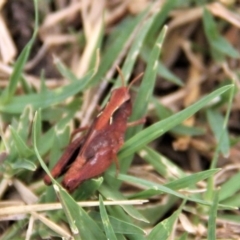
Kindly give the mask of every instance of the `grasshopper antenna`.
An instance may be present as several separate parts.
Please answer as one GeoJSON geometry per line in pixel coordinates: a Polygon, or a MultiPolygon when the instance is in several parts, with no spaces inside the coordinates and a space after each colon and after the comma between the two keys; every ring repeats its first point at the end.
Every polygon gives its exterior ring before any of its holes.
{"type": "Polygon", "coordinates": [[[116,66],[116,68],[120,76],[123,88],[125,86],[124,77],[124,76],[120,68],[118,67],[120,66],[116,66]]]}
{"type": "Polygon", "coordinates": [[[142,77],[143,73],[144,72],[141,73],[134,78],[128,86],[128,91],[130,89],[132,85],[142,77]]]}
{"type": "MultiPolygon", "coordinates": [[[[141,73],[132,80],[131,82],[128,86],[128,91],[134,83],[140,79],[141,76],[142,78],[143,73],[144,72],[141,73]]],[[[116,66],[116,68],[120,76],[122,82],[122,86],[125,86],[123,73],[122,72],[120,68],[118,67],[120,66],[116,66]]]]}

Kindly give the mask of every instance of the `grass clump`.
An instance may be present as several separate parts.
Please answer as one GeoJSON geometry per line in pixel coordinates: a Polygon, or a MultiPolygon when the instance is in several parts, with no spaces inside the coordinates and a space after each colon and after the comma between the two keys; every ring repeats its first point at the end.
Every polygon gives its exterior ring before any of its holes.
{"type": "MultiPolygon", "coordinates": [[[[30,27],[23,16],[12,29],[11,24],[16,21],[16,15],[1,20],[9,31],[1,32],[6,39],[9,56],[5,55],[1,43],[0,74],[1,83],[0,96],[1,137],[0,146],[0,197],[1,239],[35,239],[63,237],[69,239],[194,239],[198,237],[212,239],[228,238],[233,240],[237,235],[235,228],[240,222],[236,209],[239,208],[238,163],[239,128],[238,123],[238,108],[239,48],[237,29],[240,25],[234,3],[227,4],[216,2],[206,4],[193,1],[143,1],[137,4],[121,2],[97,3],[93,1],[68,3],[64,1],[41,2],[37,0],[22,4],[21,8],[30,22],[34,13],[35,19],[30,27]],[[98,106],[107,103],[111,90],[121,85],[116,69],[117,64],[121,67],[126,84],[141,72],[145,73],[140,84],[132,89],[133,109],[130,122],[146,116],[146,125],[131,128],[126,133],[124,145],[118,154],[120,172],[116,178],[114,165],[98,178],[86,181],[71,195],[67,193],[57,180],[53,179],[53,186],[45,186],[42,179],[56,163],[70,140],[71,133],[79,126],[86,126],[96,117],[98,106]],[[20,26],[33,33],[26,39],[19,31],[20,26]],[[15,33],[20,34],[24,47],[16,40],[15,33]]],[[[5,14],[18,3],[8,2],[1,8],[5,14]]]]}

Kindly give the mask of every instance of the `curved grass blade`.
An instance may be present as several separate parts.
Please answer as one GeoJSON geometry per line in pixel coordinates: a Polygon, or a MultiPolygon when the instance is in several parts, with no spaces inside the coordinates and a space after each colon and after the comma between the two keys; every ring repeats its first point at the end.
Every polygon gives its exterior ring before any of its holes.
{"type": "Polygon", "coordinates": [[[33,162],[33,161],[23,158],[18,159],[20,158],[18,158],[15,162],[14,160],[14,163],[10,163],[9,165],[10,165],[12,169],[19,171],[19,169],[25,169],[31,171],[36,171],[37,167],[33,162]]]}
{"type": "MultiPolygon", "coordinates": [[[[141,186],[143,186],[149,189],[152,189],[156,191],[159,191],[159,194],[165,193],[170,194],[174,196],[178,197],[182,199],[194,202],[201,204],[201,205],[212,206],[212,202],[203,200],[196,197],[192,197],[186,196],[174,190],[173,190],[165,185],[161,185],[150,181],[145,180],[130,176],[121,174],[119,174],[119,179],[124,181],[136,184],[137,183],[141,186]]],[[[237,209],[234,207],[221,204],[218,204],[218,207],[220,207],[224,209],[237,209]]]]}

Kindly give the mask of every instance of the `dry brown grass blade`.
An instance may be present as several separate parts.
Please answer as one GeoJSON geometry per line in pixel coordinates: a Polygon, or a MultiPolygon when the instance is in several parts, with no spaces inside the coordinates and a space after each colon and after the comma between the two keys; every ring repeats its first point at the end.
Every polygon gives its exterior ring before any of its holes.
{"type": "Polygon", "coordinates": [[[181,27],[181,26],[189,23],[194,22],[199,19],[201,18],[203,10],[202,7],[196,7],[194,8],[182,10],[173,11],[172,13],[173,19],[170,21],[169,26],[169,32],[176,28],[181,27]]]}
{"type": "Polygon", "coordinates": [[[60,10],[53,13],[47,15],[43,23],[40,28],[40,32],[44,32],[48,29],[55,26],[60,22],[64,20],[70,16],[72,16],[78,12],[80,11],[82,3],[80,2],[73,2],[72,4],[68,6],[61,9],[60,10]]]}
{"type": "MultiPolygon", "coordinates": [[[[197,20],[201,18],[203,12],[203,8],[201,7],[195,7],[197,8],[192,8],[190,9],[173,11],[172,16],[174,17],[169,24],[169,32],[173,29],[197,20]]],[[[235,13],[234,12],[229,10],[222,4],[218,2],[213,2],[215,3],[208,4],[207,7],[212,13],[214,15],[223,19],[239,28],[240,28],[240,18],[239,14],[235,13]]]]}
{"type": "Polygon", "coordinates": [[[240,28],[240,15],[228,9],[222,4],[218,2],[214,2],[214,3],[208,5],[208,8],[212,13],[214,15],[221,18],[230,23],[238,28],[240,28]]]}
{"type": "MultiPolygon", "coordinates": [[[[96,55],[96,51],[98,40],[100,39],[100,35],[103,27],[104,19],[103,20],[105,2],[104,0],[98,1],[88,1],[84,0],[86,1],[82,1],[82,10],[81,12],[86,40],[86,44],[82,54],[78,58],[73,66],[73,70],[76,76],[79,77],[83,76],[90,68],[90,64],[92,60],[92,56],[96,55]]],[[[93,111],[96,107],[96,102],[91,99],[95,96],[94,89],[89,89],[84,92],[84,99],[83,104],[81,110],[77,116],[81,121],[82,127],[88,124],[93,111]]]]}
{"type": "MultiPolygon", "coordinates": [[[[186,41],[182,41],[182,46],[186,55],[188,59],[191,64],[189,68],[189,75],[185,86],[187,94],[184,96],[183,103],[184,108],[185,108],[197,101],[200,96],[200,86],[203,69],[204,69],[203,64],[201,60],[201,57],[194,54],[190,48],[190,44],[186,41]]],[[[189,145],[191,141],[191,136],[179,136],[173,143],[173,147],[175,150],[186,151],[189,147],[189,145]]],[[[183,125],[191,127],[192,125],[193,127],[195,123],[195,119],[194,115],[183,122],[183,125]]]]}
{"type": "MultiPolygon", "coordinates": [[[[62,205],[59,203],[51,203],[49,204],[35,204],[18,206],[2,207],[0,210],[0,216],[25,213],[23,214],[25,214],[33,212],[44,211],[51,211],[55,210],[62,209],[62,205]]],[[[134,200],[129,200],[109,201],[104,201],[104,205],[108,206],[113,205],[140,205],[145,203],[149,201],[147,200],[136,199],[134,200]]],[[[81,201],[83,202],[78,202],[79,206],[84,207],[92,207],[99,206],[99,202],[97,201],[85,201],[87,202],[81,201]]]]}
{"type": "Polygon", "coordinates": [[[139,13],[145,10],[149,5],[149,1],[147,0],[131,0],[133,1],[128,1],[128,6],[127,6],[129,11],[131,12],[129,13],[135,14],[139,13]]]}
{"type": "Polygon", "coordinates": [[[13,184],[12,183],[11,179],[9,179],[6,177],[2,179],[0,185],[0,199],[2,199],[2,197],[6,191],[8,189],[9,185],[13,184]]]}
{"type": "Polygon", "coordinates": [[[127,1],[121,1],[123,2],[119,2],[121,3],[113,9],[110,10],[112,11],[106,11],[105,17],[105,21],[106,25],[109,25],[113,23],[122,17],[124,17],[122,16],[126,13],[127,7],[127,1]]]}
{"type": "Polygon", "coordinates": [[[91,0],[93,1],[88,1],[84,0],[83,2],[82,0],[82,12],[81,10],[83,24],[84,28],[84,31],[86,39],[86,44],[83,53],[75,67],[74,71],[77,77],[82,77],[89,69],[89,65],[93,55],[95,55],[94,52],[96,50],[96,46],[100,36],[103,25],[103,13],[105,4],[104,0],[99,1],[91,0]]]}
{"type": "Polygon", "coordinates": [[[2,9],[4,5],[6,2],[5,0],[1,0],[0,3],[0,43],[0,61],[1,59],[3,63],[8,63],[13,61],[15,56],[16,56],[16,48],[9,30],[3,17],[2,9]]]}
{"type": "Polygon", "coordinates": [[[1,38],[0,45],[0,60],[4,63],[8,63],[13,61],[16,55],[16,48],[13,41],[10,33],[5,23],[4,19],[1,14],[1,10],[0,12],[0,40],[1,38]]]}
{"type": "Polygon", "coordinates": [[[2,8],[6,2],[8,0],[0,0],[0,9],[2,9],[2,8]]]}
{"type": "Polygon", "coordinates": [[[34,223],[35,219],[32,215],[29,220],[28,227],[27,232],[26,230],[26,235],[25,240],[30,240],[33,232],[34,223]]]}
{"type": "Polygon", "coordinates": [[[13,178],[13,185],[21,197],[21,198],[25,203],[30,204],[36,203],[39,199],[30,189],[19,180],[15,178],[14,180],[13,178]]]}
{"type": "Polygon", "coordinates": [[[193,225],[191,221],[187,216],[186,214],[181,213],[179,216],[179,220],[182,226],[185,231],[191,234],[196,234],[196,226],[193,225]]]}
{"type": "Polygon", "coordinates": [[[41,214],[35,213],[36,212],[31,212],[31,214],[34,218],[39,220],[52,230],[57,233],[64,238],[69,239],[73,239],[72,235],[71,234],[66,228],[67,227],[61,227],[61,225],[57,224],[54,222],[50,220],[41,214]]]}

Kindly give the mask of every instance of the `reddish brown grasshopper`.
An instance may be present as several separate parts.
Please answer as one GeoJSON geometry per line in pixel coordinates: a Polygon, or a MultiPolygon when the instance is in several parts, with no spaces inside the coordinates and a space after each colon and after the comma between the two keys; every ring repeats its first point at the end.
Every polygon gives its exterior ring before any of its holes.
{"type": "MultiPolygon", "coordinates": [[[[74,191],[82,182],[100,175],[110,166],[113,161],[116,163],[117,171],[119,168],[117,154],[124,142],[124,135],[127,127],[137,125],[145,122],[145,118],[139,120],[131,123],[127,123],[129,116],[131,115],[132,109],[131,97],[129,93],[129,90],[132,84],[139,79],[142,74],[135,78],[128,87],[124,86],[123,76],[119,68],[118,68],[122,81],[123,86],[113,90],[109,101],[103,109],[97,116],[93,122],[85,136],[80,137],[76,139],[68,145],[63,154],[51,172],[52,176],[55,178],[65,173],[62,183],[63,186],[70,192],[74,191]]],[[[49,176],[45,174],[44,181],[47,185],[51,184],[51,180],[49,176]]],[[[81,131],[86,130],[86,128],[80,128],[76,131],[81,131]]]]}

